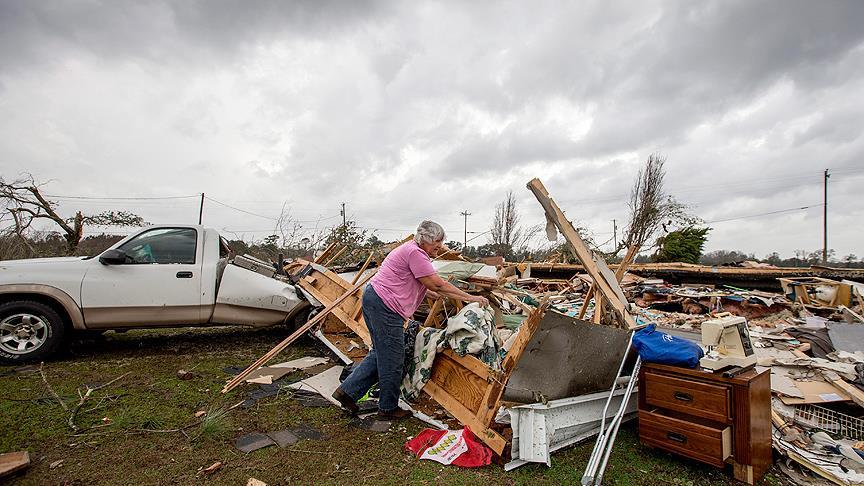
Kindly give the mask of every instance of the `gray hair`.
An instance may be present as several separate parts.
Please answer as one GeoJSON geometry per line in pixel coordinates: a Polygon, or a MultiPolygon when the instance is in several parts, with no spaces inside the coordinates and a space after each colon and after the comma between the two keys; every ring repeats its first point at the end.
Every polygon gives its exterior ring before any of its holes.
{"type": "Polygon", "coordinates": [[[428,243],[434,243],[443,241],[445,237],[444,229],[439,224],[432,221],[424,220],[426,221],[421,222],[417,229],[414,240],[417,244],[428,243]]]}

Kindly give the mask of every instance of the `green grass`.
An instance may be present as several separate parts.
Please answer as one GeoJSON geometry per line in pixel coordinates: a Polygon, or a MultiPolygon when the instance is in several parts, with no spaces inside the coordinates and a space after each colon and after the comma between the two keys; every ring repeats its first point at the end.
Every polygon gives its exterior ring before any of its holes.
{"type": "MultiPolygon", "coordinates": [[[[33,464],[27,472],[12,479],[11,484],[245,484],[250,476],[271,484],[438,484],[578,484],[594,443],[590,442],[553,454],[552,467],[528,465],[506,474],[500,464],[468,470],[416,459],[404,450],[405,441],[425,427],[414,419],[398,424],[385,434],[356,428],[335,408],[303,408],[287,394],[261,399],[255,407],[221,413],[244,398],[251,387],[241,387],[226,395],[219,393],[228,376],[221,370],[228,365],[246,366],[284,337],[284,330],[217,329],[133,331],[123,334],[110,333],[102,340],[79,343],[43,368],[51,385],[71,405],[78,402],[78,389],[102,383],[128,372],[127,376],[109,388],[97,391],[79,412],[76,422],[83,432],[76,435],[67,427],[68,414],[49,396],[38,373],[11,373],[12,368],[0,366],[0,417],[0,452],[29,450],[33,464]],[[283,450],[273,446],[246,455],[234,448],[233,440],[246,433],[273,431],[300,424],[312,426],[326,434],[327,440],[300,442],[283,450]],[[217,461],[224,463],[218,471],[206,477],[197,473],[217,461]],[[178,369],[194,370],[195,378],[181,381],[176,375],[178,369]],[[141,429],[166,430],[183,428],[183,432],[145,432],[141,429]],[[201,409],[207,413],[204,420],[194,417],[201,409]],[[48,465],[62,459],[62,465],[52,470],[48,465]],[[100,401],[106,394],[115,398],[100,401]]],[[[603,484],[624,485],[736,485],[730,473],[641,446],[634,423],[621,428],[603,484]]],[[[308,339],[292,346],[279,357],[285,360],[324,352],[308,339]]],[[[785,484],[773,470],[762,484],[785,484]]]]}

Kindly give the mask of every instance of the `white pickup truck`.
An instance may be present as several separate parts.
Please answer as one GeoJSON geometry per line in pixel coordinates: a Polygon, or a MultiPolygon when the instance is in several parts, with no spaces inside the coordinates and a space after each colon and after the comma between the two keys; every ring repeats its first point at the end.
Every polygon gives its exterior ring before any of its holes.
{"type": "Polygon", "coordinates": [[[253,261],[239,257],[235,260],[227,243],[215,230],[196,225],[161,225],[147,227],[125,238],[95,257],[74,257],[0,261],[0,361],[11,363],[41,360],[56,351],[71,330],[95,331],[141,328],[238,324],[263,327],[284,323],[295,325],[307,318],[311,308],[320,304],[300,288],[255,270],[253,261]]]}

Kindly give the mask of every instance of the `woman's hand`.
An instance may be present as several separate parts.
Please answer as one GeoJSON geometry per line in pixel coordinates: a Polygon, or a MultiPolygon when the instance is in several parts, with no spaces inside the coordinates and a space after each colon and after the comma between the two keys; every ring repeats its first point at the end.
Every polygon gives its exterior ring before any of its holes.
{"type": "Polygon", "coordinates": [[[470,302],[475,302],[479,303],[482,307],[487,307],[489,304],[489,300],[485,297],[481,296],[477,295],[479,296],[472,296],[472,298],[470,299],[466,299],[470,302]]]}

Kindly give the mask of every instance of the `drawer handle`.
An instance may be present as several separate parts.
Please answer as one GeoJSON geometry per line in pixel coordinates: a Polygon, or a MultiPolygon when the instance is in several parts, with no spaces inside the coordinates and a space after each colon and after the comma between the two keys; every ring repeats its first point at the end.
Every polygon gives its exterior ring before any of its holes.
{"type": "Polygon", "coordinates": [[[687,440],[686,436],[682,434],[672,432],[668,432],[670,433],[667,433],[667,438],[672,441],[681,443],[682,444],[686,444],[687,440]]]}
{"type": "Polygon", "coordinates": [[[689,402],[693,401],[693,396],[689,394],[681,392],[675,392],[674,395],[675,399],[680,401],[689,402]]]}

